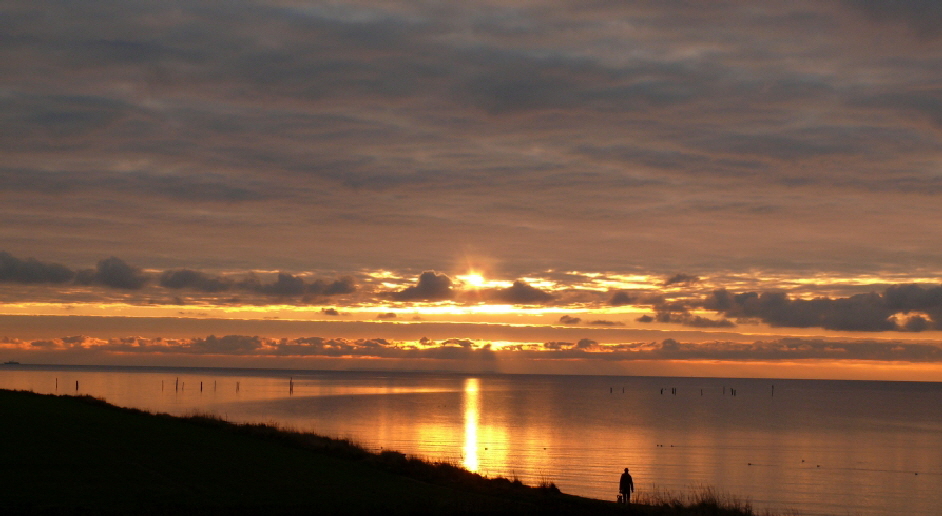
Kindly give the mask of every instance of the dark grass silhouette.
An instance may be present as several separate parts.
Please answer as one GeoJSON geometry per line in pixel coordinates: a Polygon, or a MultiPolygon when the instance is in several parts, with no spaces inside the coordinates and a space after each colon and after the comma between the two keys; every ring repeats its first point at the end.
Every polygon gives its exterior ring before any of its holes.
{"type": "MultiPolygon", "coordinates": [[[[0,461],[0,514],[187,514],[325,514],[358,515],[440,514],[447,515],[492,514],[612,515],[626,512],[614,503],[562,494],[553,483],[545,480],[531,487],[516,479],[482,477],[448,461],[428,461],[393,451],[372,452],[351,441],[281,428],[273,424],[234,424],[203,413],[182,418],[119,407],[89,396],[60,396],[0,390],[0,449],[3,455],[0,461]]],[[[633,505],[630,513],[646,515],[695,514],[754,516],[751,507],[718,508],[715,512],[703,512],[700,501],[686,509],[670,498],[647,498],[648,505],[633,505]]]]}

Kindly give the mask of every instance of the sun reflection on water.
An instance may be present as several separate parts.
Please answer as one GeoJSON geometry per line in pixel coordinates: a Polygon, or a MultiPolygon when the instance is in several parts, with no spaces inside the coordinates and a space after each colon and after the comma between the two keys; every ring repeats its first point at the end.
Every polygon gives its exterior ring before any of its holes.
{"type": "Polygon", "coordinates": [[[465,429],[464,456],[463,466],[471,472],[476,472],[479,466],[478,461],[478,433],[479,411],[479,380],[476,378],[466,378],[464,385],[464,393],[463,402],[465,429]]]}

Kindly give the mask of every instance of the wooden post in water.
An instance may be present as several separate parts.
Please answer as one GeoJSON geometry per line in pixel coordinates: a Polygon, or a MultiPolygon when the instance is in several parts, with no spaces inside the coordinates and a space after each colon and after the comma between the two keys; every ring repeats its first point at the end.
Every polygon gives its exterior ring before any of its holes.
{"type": "Polygon", "coordinates": [[[289,377],[289,395],[293,395],[293,377],[289,377]]]}
{"type": "Polygon", "coordinates": [[[236,384],[236,392],[238,393],[240,389],[240,382],[237,381],[236,384]]]}
{"type": "Polygon", "coordinates": [[[175,391],[178,392],[179,390],[179,378],[177,377],[175,381],[175,391]]]}
{"type": "Polygon", "coordinates": [[[161,380],[161,390],[163,393],[164,389],[164,380],[161,380]]]}
{"type": "Polygon", "coordinates": [[[57,393],[58,387],[58,379],[56,376],[55,381],[55,389],[57,393]]]}
{"type": "Polygon", "coordinates": [[[80,381],[76,380],[75,385],[75,390],[78,391],[79,389],[79,382],[80,381]]]}
{"type": "Polygon", "coordinates": [[[218,381],[214,380],[214,392],[216,391],[217,387],[217,382],[218,381]]]}
{"type": "Polygon", "coordinates": [[[200,385],[200,392],[203,392],[203,383],[201,380],[200,385]]]}

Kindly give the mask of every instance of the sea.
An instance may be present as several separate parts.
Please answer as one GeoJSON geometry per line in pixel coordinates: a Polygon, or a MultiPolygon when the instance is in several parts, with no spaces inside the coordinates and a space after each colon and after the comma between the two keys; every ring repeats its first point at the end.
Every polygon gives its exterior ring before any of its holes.
{"type": "Polygon", "coordinates": [[[351,440],[372,450],[395,450],[430,460],[452,462],[486,476],[516,478],[532,485],[550,481],[566,493],[615,501],[621,471],[629,467],[638,495],[686,495],[705,488],[751,504],[756,510],[785,515],[857,515],[932,516],[942,515],[942,383],[861,381],[526,375],[239,369],[21,365],[0,365],[0,388],[50,393],[95,395],[117,405],[176,415],[211,414],[233,422],[259,422],[351,440]]]}

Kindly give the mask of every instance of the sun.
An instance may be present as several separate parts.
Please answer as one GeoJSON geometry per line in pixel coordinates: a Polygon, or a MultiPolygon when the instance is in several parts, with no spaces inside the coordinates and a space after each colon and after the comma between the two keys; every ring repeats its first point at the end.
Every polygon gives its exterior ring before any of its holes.
{"type": "Polygon", "coordinates": [[[465,275],[459,275],[456,277],[472,288],[479,288],[485,285],[486,281],[484,277],[479,273],[472,271],[465,275]]]}

